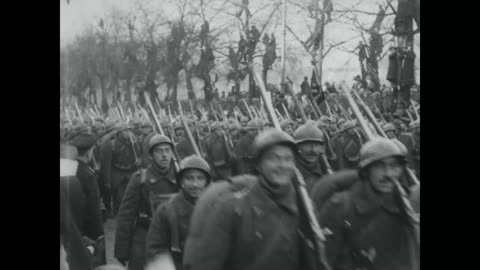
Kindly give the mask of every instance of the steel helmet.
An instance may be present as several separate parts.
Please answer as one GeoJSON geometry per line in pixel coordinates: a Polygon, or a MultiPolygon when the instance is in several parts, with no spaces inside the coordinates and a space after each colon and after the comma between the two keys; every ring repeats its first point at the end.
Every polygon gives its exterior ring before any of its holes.
{"type": "Polygon", "coordinates": [[[343,132],[348,131],[346,130],[352,129],[356,127],[356,123],[353,121],[348,121],[344,122],[340,127],[340,130],[343,132]]]}
{"type": "Polygon", "coordinates": [[[312,124],[307,123],[303,125],[298,128],[297,129],[294,134],[295,142],[298,146],[299,143],[310,141],[323,143],[325,140],[325,136],[323,132],[318,128],[312,124]]]}
{"type": "Polygon", "coordinates": [[[402,142],[395,138],[393,139],[389,139],[397,145],[405,156],[408,154],[408,151],[406,147],[402,142]]]}
{"type": "Polygon", "coordinates": [[[154,134],[150,139],[148,143],[148,152],[151,153],[152,149],[157,145],[164,143],[165,143],[169,144],[172,148],[173,150],[174,146],[173,143],[171,141],[167,136],[159,134],[154,134]]]}
{"type": "Polygon", "coordinates": [[[382,128],[384,132],[392,131],[396,131],[396,129],[394,125],[390,123],[386,123],[382,128]]]}
{"type": "Polygon", "coordinates": [[[240,118],[240,122],[248,122],[248,118],[245,116],[241,116],[240,118]]]}
{"type": "Polygon", "coordinates": [[[179,182],[182,178],[184,172],[189,169],[196,169],[200,170],[206,174],[209,182],[211,182],[210,181],[212,177],[211,170],[209,164],[202,158],[196,155],[192,155],[185,157],[180,163],[180,168],[181,168],[177,175],[177,179],[179,182]]]}
{"type": "Polygon", "coordinates": [[[331,121],[329,117],[325,115],[322,115],[319,120],[323,122],[326,122],[331,121]]]}
{"type": "Polygon", "coordinates": [[[364,168],[373,163],[382,159],[389,157],[399,157],[405,160],[405,153],[398,144],[388,139],[380,137],[376,137],[369,141],[362,146],[360,150],[360,156],[359,167],[364,168]]]}
{"type": "Polygon", "coordinates": [[[263,131],[254,138],[253,145],[253,156],[255,159],[259,159],[264,151],[270,147],[274,145],[280,144],[284,144],[290,147],[296,153],[297,148],[295,143],[292,137],[285,132],[274,128],[270,128],[263,131]]]}
{"type": "Polygon", "coordinates": [[[283,120],[280,124],[282,129],[286,128],[289,125],[294,125],[294,122],[290,119],[287,119],[283,120]]]}
{"type": "Polygon", "coordinates": [[[145,120],[144,120],[142,121],[141,122],[141,126],[142,128],[149,127],[153,127],[151,123],[149,121],[145,120]]]}
{"type": "Polygon", "coordinates": [[[217,129],[221,129],[222,127],[221,122],[215,122],[211,124],[211,131],[213,131],[217,129]]]}
{"type": "Polygon", "coordinates": [[[258,127],[255,121],[252,120],[248,122],[246,128],[248,130],[257,130],[258,127]]]}

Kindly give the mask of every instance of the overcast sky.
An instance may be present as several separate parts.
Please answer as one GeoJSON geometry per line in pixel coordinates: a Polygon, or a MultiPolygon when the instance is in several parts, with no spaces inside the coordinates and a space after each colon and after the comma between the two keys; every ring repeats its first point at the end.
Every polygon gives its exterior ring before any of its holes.
{"type": "MultiPolygon", "coordinates": [[[[73,41],[75,36],[81,33],[87,26],[96,22],[113,8],[127,11],[132,9],[134,0],[71,0],[69,5],[65,0],[60,0],[60,43],[61,47],[73,41]]],[[[350,82],[354,76],[360,73],[360,70],[357,56],[346,52],[336,51],[332,51],[327,57],[324,62],[324,77],[326,81],[330,80],[339,81],[344,79],[350,82]]],[[[301,78],[305,75],[311,75],[310,61],[310,57],[302,52],[303,49],[296,39],[287,31],[287,46],[299,52],[298,55],[302,62],[301,67],[289,67],[298,71],[294,76],[295,79],[301,78]]],[[[349,27],[332,23],[327,26],[325,34],[327,38],[326,45],[330,42],[334,43],[343,40],[353,38],[359,34],[349,29],[349,27]]],[[[309,19],[304,16],[299,16],[294,7],[288,8],[287,15],[287,24],[304,40],[308,35],[305,25],[309,19]]],[[[334,9],[340,9],[351,6],[356,3],[360,3],[357,7],[358,9],[373,12],[378,12],[378,3],[385,3],[385,0],[333,0],[334,5],[334,9]]],[[[169,9],[175,10],[169,4],[173,0],[158,0],[153,3],[158,4],[158,8],[165,10],[168,15],[173,16],[169,9]]],[[[380,64],[380,76],[382,81],[384,81],[386,69],[389,65],[388,64],[387,56],[380,64]]],[[[374,20],[376,16],[362,15],[357,16],[361,22],[370,25],[374,20]]],[[[269,75],[274,80],[278,76],[280,69],[280,61],[274,64],[274,69],[269,75]]],[[[262,6],[272,0],[264,1],[256,0],[250,2],[251,10],[255,10],[257,6],[262,6]]],[[[225,18],[218,19],[214,24],[220,25],[233,19],[233,17],[225,16],[225,18]]],[[[419,35],[415,35],[416,41],[417,66],[419,66],[419,35]]],[[[277,40],[278,45],[281,39],[281,27],[276,27],[275,32],[277,40]]],[[[360,41],[360,36],[352,41],[348,47],[352,47],[360,41]]],[[[254,18],[253,22],[255,22],[255,18],[262,18],[263,14],[258,13],[254,18]]],[[[268,16],[269,10],[265,10],[265,17],[268,16]]],[[[393,6],[397,5],[396,0],[393,0],[393,6]]],[[[277,54],[280,54],[280,44],[278,48],[277,54]]],[[[417,81],[419,81],[419,74],[417,73],[417,81]]],[[[267,32],[272,31],[275,29],[268,29],[267,32]]],[[[216,26],[211,24],[211,28],[216,26]]],[[[290,69],[287,65],[287,71],[290,69]]],[[[240,4],[241,0],[237,0],[240,4]]],[[[297,57],[296,53],[293,57],[297,57]]]]}

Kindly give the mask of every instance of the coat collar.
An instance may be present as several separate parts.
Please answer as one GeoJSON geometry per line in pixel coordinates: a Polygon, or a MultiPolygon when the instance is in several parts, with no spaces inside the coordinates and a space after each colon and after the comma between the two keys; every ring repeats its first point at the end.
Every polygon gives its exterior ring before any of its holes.
{"type": "Polygon", "coordinates": [[[369,185],[367,180],[362,179],[356,183],[352,189],[352,199],[359,214],[366,214],[371,213],[382,208],[393,214],[400,214],[400,209],[397,201],[391,196],[387,199],[381,197],[375,193],[369,185]]]}
{"type": "Polygon", "coordinates": [[[254,206],[254,209],[257,214],[261,214],[262,210],[260,209],[267,209],[272,207],[276,207],[280,206],[283,210],[284,209],[293,214],[298,214],[298,209],[296,197],[296,192],[291,184],[288,194],[284,196],[279,200],[275,200],[271,195],[269,195],[267,190],[262,186],[261,181],[267,181],[261,176],[259,176],[259,180],[253,187],[251,192],[252,192],[258,200],[254,206]]]}
{"type": "Polygon", "coordinates": [[[148,168],[147,181],[150,181],[151,184],[158,182],[159,180],[163,180],[176,184],[176,176],[174,171],[173,166],[170,166],[169,170],[165,173],[162,174],[156,165],[152,162],[152,164],[150,164],[148,168]]]}
{"type": "Polygon", "coordinates": [[[194,206],[185,196],[183,189],[182,191],[177,194],[174,200],[174,206],[180,216],[186,216],[192,213],[194,206]]]}
{"type": "Polygon", "coordinates": [[[322,168],[319,161],[312,166],[311,166],[304,161],[299,157],[297,160],[297,167],[302,173],[302,175],[305,175],[305,173],[320,177],[323,175],[322,168]]]}

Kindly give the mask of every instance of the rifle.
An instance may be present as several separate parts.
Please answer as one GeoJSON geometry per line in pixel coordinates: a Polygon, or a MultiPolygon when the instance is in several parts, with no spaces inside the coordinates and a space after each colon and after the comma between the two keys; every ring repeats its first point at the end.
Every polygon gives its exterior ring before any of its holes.
{"type": "Polygon", "coordinates": [[[247,111],[250,118],[250,120],[254,120],[254,118],[251,111],[250,110],[250,109],[246,102],[244,98],[242,98],[243,103],[246,108],[247,111]]]}
{"type": "Polygon", "coordinates": [[[226,115],[222,108],[220,104],[218,104],[222,113],[223,113],[223,119],[224,129],[222,132],[224,138],[225,144],[229,158],[232,158],[233,156],[233,149],[234,147],[233,142],[231,138],[228,133],[229,129],[228,128],[228,124],[226,115]]]}
{"type": "Polygon", "coordinates": [[[66,117],[71,127],[73,124],[73,123],[70,117],[69,112],[67,107],[64,107],[66,117]]]}
{"type": "Polygon", "coordinates": [[[83,116],[82,117],[81,112],[78,106],[78,104],[76,100],[75,99],[74,106],[75,104],[75,108],[77,112],[79,118],[82,123],[85,123],[83,116]]]}
{"type": "Polygon", "coordinates": [[[193,147],[195,152],[198,157],[202,157],[202,155],[194,139],[189,127],[184,118],[183,111],[180,101],[177,101],[179,107],[180,119],[184,127],[188,137],[193,147]]]}
{"type": "MultiPolygon", "coordinates": [[[[315,240],[314,243],[315,248],[318,253],[316,258],[318,264],[323,266],[327,270],[331,270],[331,268],[327,261],[326,257],[325,248],[324,242],[326,241],[325,237],[319,226],[318,221],[314,213],[314,208],[311,200],[305,187],[305,183],[303,177],[300,172],[296,167],[295,170],[296,175],[295,179],[297,180],[297,188],[301,203],[301,207],[303,207],[307,216],[309,223],[311,231],[315,240]]],[[[279,122],[275,115],[272,104],[267,101],[266,94],[266,89],[263,81],[260,75],[253,69],[253,65],[248,68],[250,68],[257,82],[260,87],[261,93],[266,105],[267,111],[275,128],[281,130],[279,122]]],[[[305,113],[303,115],[304,119],[306,119],[305,113]]]]}
{"type": "MultiPolygon", "coordinates": [[[[146,100],[147,105],[151,111],[151,113],[153,117],[155,126],[156,126],[157,130],[160,134],[165,136],[165,134],[161,126],[156,114],[149,97],[147,97],[146,100]]],[[[175,171],[178,172],[180,171],[180,167],[178,161],[179,160],[177,151],[176,151],[175,147],[173,147],[174,155],[173,160],[175,171]]]]}
{"type": "Polygon", "coordinates": [[[286,89],[292,97],[296,106],[297,107],[302,119],[306,124],[307,118],[305,114],[303,106],[296,95],[295,94],[293,90],[293,82],[288,76],[287,78],[289,84],[284,84],[286,89]]]}
{"type": "Polygon", "coordinates": [[[327,110],[328,113],[331,118],[333,116],[328,102],[327,99],[325,102],[327,110]]]}
{"type": "Polygon", "coordinates": [[[282,106],[284,110],[286,115],[284,116],[288,119],[291,120],[291,118],[289,112],[286,107],[284,103],[282,103],[282,106]]]}
{"type": "Polygon", "coordinates": [[[166,112],[170,128],[171,128],[171,132],[172,142],[176,145],[175,141],[178,141],[174,138],[176,137],[174,128],[172,118],[172,112],[170,108],[170,105],[167,105],[167,110],[166,112]]]}
{"type": "Polygon", "coordinates": [[[420,116],[418,112],[418,108],[414,105],[413,100],[409,100],[411,101],[411,106],[413,107],[417,120],[421,119],[420,118],[420,116]]]}

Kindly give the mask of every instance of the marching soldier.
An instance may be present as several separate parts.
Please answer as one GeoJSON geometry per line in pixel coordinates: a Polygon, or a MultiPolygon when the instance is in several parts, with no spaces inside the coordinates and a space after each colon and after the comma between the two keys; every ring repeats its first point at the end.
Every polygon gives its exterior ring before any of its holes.
{"type": "Polygon", "coordinates": [[[393,142],[384,138],[375,138],[362,146],[360,159],[356,181],[349,180],[353,185],[347,190],[333,195],[319,211],[319,222],[333,233],[327,237],[327,255],[333,269],[419,269],[419,248],[417,240],[419,225],[414,219],[410,217],[395,183],[401,180],[405,172],[406,161],[402,150],[393,142]]]}
{"type": "Polygon", "coordinates": [[[294,132],[294,128],[295,124],[292,120],[287,118],[288,119],[285,119],[280,123],[282,130],[286,132],[290,135],[293,136],[294,132]]]}
{"type": "Polygon", "coordinates": [[[224,180],[231,176],[232,174],[231,158],[227,144],[223,136],[223,132],[221,124],[216,122],[211,125],[211,136],[207,139],[206,144],[207,157],[215,172],[217,180],[224,180]]]}
{"type": "Polygon", "coordinates": [[[241,115],[240,120],[241,127],[246,127],[248,123],[249,122],[247,117],[243,116],[242,117],[241,115]]]}
{"type": "Polygon", "coordinates": [[[327,174],[326,167],[321,158],[321,155],[325,155],[325,137],[323,133],[320,129],[309,123],[307,123],[299,127],[294,134],[295,142],[298,148],[297,167],[300,171],[306,184],[307,191],[309,191],[315,182],[319,181],[323,175],[327,174]]]}
{"type": "Polygon", "coordinates": [[[419,119],[418,121],[412,122],[410,126],[410,130],[412,133],[412,140],[413,146],[411,150],[411,156],[413,164],[411,168],[414,169],[418,179],[420,175],[420,124],[419,119]]]}
{"type": "Polygon", "coordinates": [[[169,138],[163,135],[157,134],[150,139],[148,151],[152,159],[151,165],[146,169],[139,170],[134,174],[129,182],[118,213],[114,255],[122,265],[128,265],[128,269],[133,270],[144,270],[146,236],[151,218],[157,206],[166,201],[176,193],[179,189],[176,179],[172,161],[173,161],[173,145],[169,138]]]}
{"type": "Polygon", "coordinates": [[[259,269],[310,269],[307,265],[305,246],[297,201],[297,195],[293,186],[296,146],[293,139],[285,132],[274,129],[269,129],[256,136],[254,143],[254,156],[256,163],[256,171],[254,175],[243,175],[231,178],[228,182],[217,183],[208,188],[196,204],[192,218],[189,233],[185,247],[183,263],[184,269],[189,270],[249,269],[254,270],[259,269]]]}
{"type": "Polygon", "coordinates": [[[413,155],[415,145],[415,141],[412,134],[410,133],[404,133],[398,132],[397,128],[393,125],[389,123],[387,123],[382,127],[388,138],[395,141],[401,142],[405,147],[407,151],[406,155],[408,164],[410,168],[415,168],[415,163],[413,155]]]}
{"type": "Polygon", "coordinates": [[[352,168],[356,168],[359,158],[359,152],[361,143],[355,131],[355,123],[351,121],[346,122],[340,127],[342,136],[332,139],[332,147],[334,151],[337,158],[337,169],[352,168]]]}
{"type": "Polygon", "coordinates": [[[237,166],[239,174],[243,174],[250,173],[252,168],[253,146],[253,142],[258,133],[258,129],[256,124],[253,120],[248,123],[247,128],[247,134],[243,135],[239,140],[234,150],[237,158],[237,166]]]}
{"type": "Polygon", "coordinates": [[[83,233],[83,237],[89,242],[94,243],[95,250],[94,253],[95,258],[93,262],[94,266],[102,265],[106,263],[106,259],[103,224],[102,215],[100,209],[100,200],[99,187],[94,170],[88,165],[93,156],[92,148],[96,141],[95,137],[90,134],[81,134],[72,139],[70,144],[76,147],[78,152],[78,156],[77,158],[78,164],[76,176],[82,187],[83,195],[85,199],[83,221],[80,228],[83,233]]]}
{"type": "Polygon", "coordinates": [[[182,270],[182,263],[183,251],[193,210],[197,200],[211,181],[210,167],[206,161],[200,157],[193,155],[182,160],[180,166],[182,168],[177,175],[177,180],[182,187],[180,192],[167,202],[158,207],[155,213],[147,235],[147,245],[146,249],[147,263],[151,260],[154,264],[155,259],[164,254],[171,254],[175,264],[175,269],[182,270]]]}
{"type": "MultiPolygon", "coordinates": [[[[188,138],[187,139],[185,135],[184,128],[181,126],[177,126],[175,129],[176,136],[178,141],[176,147],[176,149],[180,159],[182,159],[185,157],[195,154],[195,152],[192,144],[188,138]]],[[[193,132],[193,130],[190,131],[193,132]]]]}
{"type": "Polygon", "coordinates": [[[111,191],[113,207],[113,214],[116,215],[126,187],[131,176],[140,166],[141,162],[139,154],[141,152],[138,144],[130,131],[130,127],[126,125],[122,125],[118,129],[115,137],[111,140],[106,142],[101,152],[103,176],[107,187],[111,191]]]}

